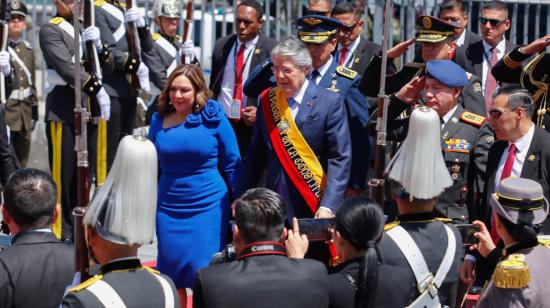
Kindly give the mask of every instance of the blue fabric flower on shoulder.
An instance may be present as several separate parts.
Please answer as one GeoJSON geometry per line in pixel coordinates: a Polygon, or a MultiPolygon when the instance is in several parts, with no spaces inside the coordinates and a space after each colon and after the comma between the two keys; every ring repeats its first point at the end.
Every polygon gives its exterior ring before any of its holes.
{"type": "Polygon", "coordinates": [[[216,101],[212,100],[208,100],[205,105],[201,113],[204,120],[207,122],[215,124],[215,123],[219,123],[224,113],[222,106],[216,101]]]}
{"type": "Polygon", "coordinates": [[[201,124],[202,124],[202,120],[200,114],[196,113],[190,113],[186,118],[185,122],[185,126],[189,127],[193,127],[198,126],[201,124]]]}

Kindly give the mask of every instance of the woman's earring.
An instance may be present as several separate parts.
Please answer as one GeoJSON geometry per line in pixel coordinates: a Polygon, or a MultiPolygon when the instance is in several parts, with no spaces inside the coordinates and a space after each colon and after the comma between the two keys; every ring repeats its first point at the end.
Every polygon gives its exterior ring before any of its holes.
{"type": "Polygon", "coordinates": [[[200,108],[200,106],[197,102],[195,105],[195,109],[197,113],[198,112],[200,108]]]}

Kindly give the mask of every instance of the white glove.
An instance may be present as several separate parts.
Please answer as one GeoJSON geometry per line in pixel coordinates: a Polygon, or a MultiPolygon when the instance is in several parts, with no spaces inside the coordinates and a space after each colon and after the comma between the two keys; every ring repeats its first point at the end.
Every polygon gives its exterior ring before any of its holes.
{"type": "Polygon", "coordinates": [[[142,62],[141,61],[136,74],[138,77],[140,84],[141,88],[146,92],[149,92],[151,88],[150,89],[149,71],[148,67],[142,62]]]}
{"type": "Polygon", "coordinates": [[[191,39],[184,42],[179,51],[180,55],[180,59],[183,56],[187,57],[189,60],[189,62],[193,62],[195,58],[195,53],[193,41],[191,39]]]}
{"type": "Polygon", "coordinates": [[[134,22],[136,26],[136,27],[141,28],[145,26],[145,21],[141,13],[138,8],[134,7],[128,9],[125,14],[126,20],[128,22],[134,22]]]}
{"type": "Polygon", "coordinates": [[[110,117],[111,104],[110,99],[107,93],[103,87],[102,87],[98,93],[96,94],[96,98],[100,107],[100,110],[101,116],[104,120],[108,121],[110,117]]]}
{"type": "Polygon", "coordinates": [[[100,37],[100,29],[94,26],[90,26],[83,30],[82,36],[84,41],[93,41],[94,46],[95,46],[99,53],[102,49],[102,45],[100,37]]]}
{"type": "Polygon", "coordinates": [[[10,56],[9,52],[5,51],[0,51],[0,70],[3,75],[7,77],[10,75],[11,71],[10,56]]]}

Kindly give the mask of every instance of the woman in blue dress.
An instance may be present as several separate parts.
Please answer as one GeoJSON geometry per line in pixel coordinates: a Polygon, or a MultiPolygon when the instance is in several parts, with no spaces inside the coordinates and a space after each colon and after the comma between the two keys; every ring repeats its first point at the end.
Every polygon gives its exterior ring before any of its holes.
{"type": "Polygon", "coordinates": [[[168,78],[166,87],[159,97],[158,113],[153,114],[148,138],[155,144],[158,153],[160,169],[156,223],[156,228],[158,243],[158,270],[172,278],[180,293],[180,297],[185,298],[185,288],[192,288],[195,280],[195,273],[201,268],[208,266],[211,256],[222,249],[225,244],[230,212],[230,192],[233,185],[236,170],[240,165],[240,156],[235,134],[220,104],[214,100],[209,100],[210,92],[207,88],[200,68],[195,65],[183,65],[174,70],[168,78]]]}

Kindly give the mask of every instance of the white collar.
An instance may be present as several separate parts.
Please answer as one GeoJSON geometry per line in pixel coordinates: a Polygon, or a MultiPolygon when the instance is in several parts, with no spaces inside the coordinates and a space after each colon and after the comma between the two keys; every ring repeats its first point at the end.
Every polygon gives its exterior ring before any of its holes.
{"type": "Polygon", "coordinates": [[[442,124],[446,124],[455,112],[458,106],[458,102],[455,106],[442,117],[444,123],[442,124]]]}
{"type": "MultiPolygon", "coordinates": [[[[535,129],[535,125],[531,123],[531,126],[527,133],[515,142],[514,143],[516,147],[517,151],[523,153],[524,151],[528,151],[530,145],[534,134],[535,129]]],[[[512,144],[512,142],[508,142],[508,146],[512,144]]]]}
{"type": "Polygon", "coordinates": [[[458,47],[464,45],[465,41],[465,38],[466,32],[469,30],[465,29],[464,29],[460,36],[455,40],[455,42],[457,46],[458,47]]]}
{"type": "MultiPolygon", "coordinates": [[[[505,39],[503,38],[497,45],[496,47],[498,55],[499,54],[504,54],[505,52],[505,39]]],[[[484,51],[486,55],[490,56],[491,54],[491,49],[494,47],[488,43],[484,40],[483,41],[484,51]]]]}
{"type": "MultiPolygon", "coordinates": [[[[255,46],[257,43],[259,39],[259,35],[257,35],[254,39],[244,42],[245,48],[245,49],[249,49],[251,46],[255,46]]],[[[236,47],[240,48],[240,45],[244,43],[242,42],[237,38],[237,43],[236,47]]]]}
{"type": "Polygon", "coordinates": [[[309,84],[309,82],[307,78],[306,78],[299,91],[292,96],[296,103],[301,104],[302,101],[305,94],[305,92],[309,84]]]}
{"type": "Polygon", "coordinates": [[[332,54],[329,59],[320,67],[316,69],[319,73],[320,77],[322,78],[326,72],[327,72],[329,68],[332,63],[333,59],[333,58],[332,54]]]}
{"type": "MultiPolygon", "coordinates": [[[[350,45],[345,48],[348,48],[348,54],[353,52],[357,47],[360,41],[361,37],[360,34],[350,45]]],[[[338,46],[338,51],[341,51],[344,47],[343,45],[339,43],[338,46]]]]}

